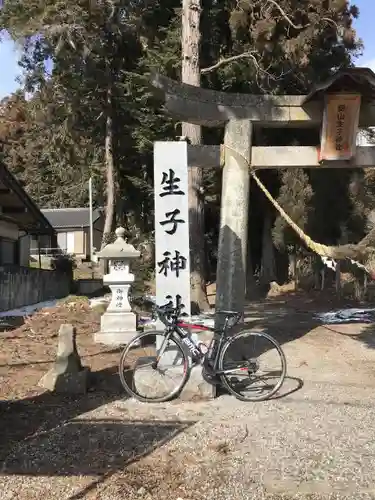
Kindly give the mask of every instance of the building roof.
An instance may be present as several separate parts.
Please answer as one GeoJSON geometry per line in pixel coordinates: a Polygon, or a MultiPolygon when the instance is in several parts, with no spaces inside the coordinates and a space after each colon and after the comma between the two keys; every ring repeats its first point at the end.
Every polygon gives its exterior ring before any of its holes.
{"type": "MultiPolygon", "coordinates": [[[[80,208],[70,208],[48,209],[43,209],[42,212],[54,229],[73,228],[82,228],[90,226],[90,209],[87,207],[82,207],[80,208]]],[[[99,208],[93,210],[93,224],[103,215],[103,210],[99,208]]]]}
{"type": "Polygon", "coordinates": [[[318,98],[327,91],[333,92],[336,91],[340,92],[343,88],[349,91],[356,91],[361,93],[363,100],[374,101],[375,99],[375,74],[370,68],[365,68],[353,67],[339,70],[328,79],[314,87],[310,93],[305,98],[304,103],[314,99],[318,98]]]}
{"type": "Polygon", "coordinates": [[[6,218],[16,224],[20,228],[30,234],[54,234],[54,229],[35,203],[26,192],[20,183],[13,174],[9,171],[4,163],[0,161],[0,198],[1,216],[4,221],[6,218]]]}

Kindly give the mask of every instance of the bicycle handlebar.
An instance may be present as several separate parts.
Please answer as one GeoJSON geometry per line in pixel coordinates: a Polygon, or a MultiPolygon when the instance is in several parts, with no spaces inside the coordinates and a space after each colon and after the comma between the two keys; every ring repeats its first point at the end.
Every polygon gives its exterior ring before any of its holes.
{"type": "MultiPolygon", "coordinates": [[[[161,306],[155,304],[153,308],[153,314],[156,313],[156,316],[161,320],[164,325],[169,326],[176,326],[177,323],[181,316],[188,316],[180,311],[185,307],[179,303],[175,306],[173,302],[169,300],[169,302],[161,306]]],[[[224,328],[225,329],[234,327],[239,321],[243,314],[242,312],[226,311],[225,310],[216,312],[219,314],[223,314],[226,316],[226,320],[224,328]]]]}

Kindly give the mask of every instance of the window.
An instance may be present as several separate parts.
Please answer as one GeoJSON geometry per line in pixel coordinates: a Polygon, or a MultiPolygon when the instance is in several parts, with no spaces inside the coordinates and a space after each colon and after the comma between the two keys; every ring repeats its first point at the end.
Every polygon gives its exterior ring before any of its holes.
{"type": "Polygon", "coordinates": [[[0,265],[19,265],[20,260],[19,259],[19,246],[18,241],[16,241],[5,238],[0,237],[0,265]]]}

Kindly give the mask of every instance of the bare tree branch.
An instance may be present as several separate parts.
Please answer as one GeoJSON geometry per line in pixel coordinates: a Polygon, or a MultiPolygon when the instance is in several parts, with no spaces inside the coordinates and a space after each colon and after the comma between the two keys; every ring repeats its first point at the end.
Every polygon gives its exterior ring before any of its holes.
{"type": "MultiPolygon", "coordinates": [[[[295,29],[299,30],[304,29],[310,26],[310,23],[309,23],[305,25],[297,25],[293,23],[293,22],[281,6],[274,0],[267,0],[267,1],[275,6],[279,11],[287,22],[295,29]]],[[[320,20],[331,24],[337,28],[338,28],[338,26],[336,22],[331,19],[327,17],[324,17],[320,20]]]]}
{"type": "Polygon", "coordinates": [[[305,25],[295,25],[280,5],[274,0],[268,0],[268,2],[273,4],[279,11],[282,15],[293,28],[299,30],[303,29],[309,26],[309,24],[305,25]]]}
{"type": "MultiPolygon", "coordinates": [[[[278,77],[268,72],[269,68],[263,69],[260,65],[260,61],[255,57],[256,51],[245,51],[244,53],[233,56],[226,58],[221,59],[213,65],[205,68],[201,69],[201,74],[207,74],[218,69],[223,66],[234,62],[239,60],[246,59],[251,59],[259,72],[262,73],[272,80],[278,80],[282,77],[284,73],[281,73],[278,77]]],[[[282,16],[289,24],[288,31],[291,27],[297,30],[302,30],[308,28],[312,24],[308,23],[304,25],[299,25],[295,24],[282,7],[278,3],[276,0],[266,0],[266,4],[267,3],[276,7],[282,16]]],[[[337,23],[333,20],[327,17],[322,17],[320,21],[329,23],[338,29],[337,23]]],[[[237,4],[238,8],[243,11],[243,9],[237,4]]]]}
{"type": "MultiPolygon", "coordinates": [[[[226,58],[221,59],[213,65],[209,67],[201,69],[201,74],[207,74],[221,67],[221,66],[229,64],[242,59],[251,59],[253,62],[257,70],[257,74],[256,76],[258,80],[259,74],[263,74],[268,78],[274,81],[278,80],[286,74],[283,70],[280,75],[276,76],[269,72],[268,69],[272,66],[270,65],[265,69],[260,66],[261,59],[258,61],[253,52],[247,51],[247,52],[226,58]]],[[[258,82],[259,86],[260,86],[259,80],[258,82]]]]}
{"type": "Polygon", "coordinates": [[[324,16],[321,20],[333,25],[336,29],[338,29],[338,25],[333,19],[325,17],[324,16]]]}
{"type": "Polygon", "coordinates": [[[255,65],[258,67],[259,66],[257,61],[255,57],[252,52],[244,52],[244,53],[233,56],[226,58],[220,59],[218,62],[211,66],[206,68],[201,69],[201,74],[206,74],[211,72],[219,68],[224,65],[234,62],[238,60],[249,58],[253,60],[255,65]]]}

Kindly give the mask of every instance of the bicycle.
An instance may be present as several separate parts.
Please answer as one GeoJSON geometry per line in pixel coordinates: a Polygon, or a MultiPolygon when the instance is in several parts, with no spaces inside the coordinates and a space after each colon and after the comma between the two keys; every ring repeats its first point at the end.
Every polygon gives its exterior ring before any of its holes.
{"type": "Polygon", "coordinates": [[[119,367],[119,374],[122,385],[129,395],[143,402],[165,402],[177,397],[181,392],[189,378],[193,366],[201,363],[204,379],[212,383],[219,382],[232,394],[241,401],[263,401],[269,399],[282,387],[286,374],[286,359],[282,348],[274,338],[264,332],[242,331],[232,336],[228,335],[243,315],[234,311],[221,311],[217,313],[225,316],[222,328],[218,331],[213,328],[193,323],[187,323],[180,319],[181,307],[170,302],[162,306],[155,306],[154,311],[166,328],[162,331],[145,331],[135,336],[125,348],[121,356],[119,367]],[[273,370],[266,376],[260,376],[260,357],[264,355],[269,359],[270,349],[262,350],[255,346],[260,340],[264,340],[275,349],[280,363],[279,370],[273,370]],[[182,368],[181,380],[164,395],[157,395],[156,391],[162,386],[156,380],[157,375],[166,375],[167,369],[162,360],[164,354],[171,363],[171,374],[175,375],[178,368],[182,368]],[[151,389],[151,395],[141,395],[135,384],[136,374],[146,367],[146,383],[151,389]],[[205,343],[194,341],[187,329],[195,329],[214,333],[208,347],[205,343]],[[268,391],[257,395],[244,396],[243,391],[256,381],[261,382],[261,388],[268,391]],[[249,340],[253,340],[252,357],[245,355],[249,340]],[[269,379],[273,374],[277,379],[275,385],[269,386],[269,379]],[[142,348],[146,355],[136,358],[142,348]],[[155,337],[155,342],[150,342],[150,337],[155,337]]]}

